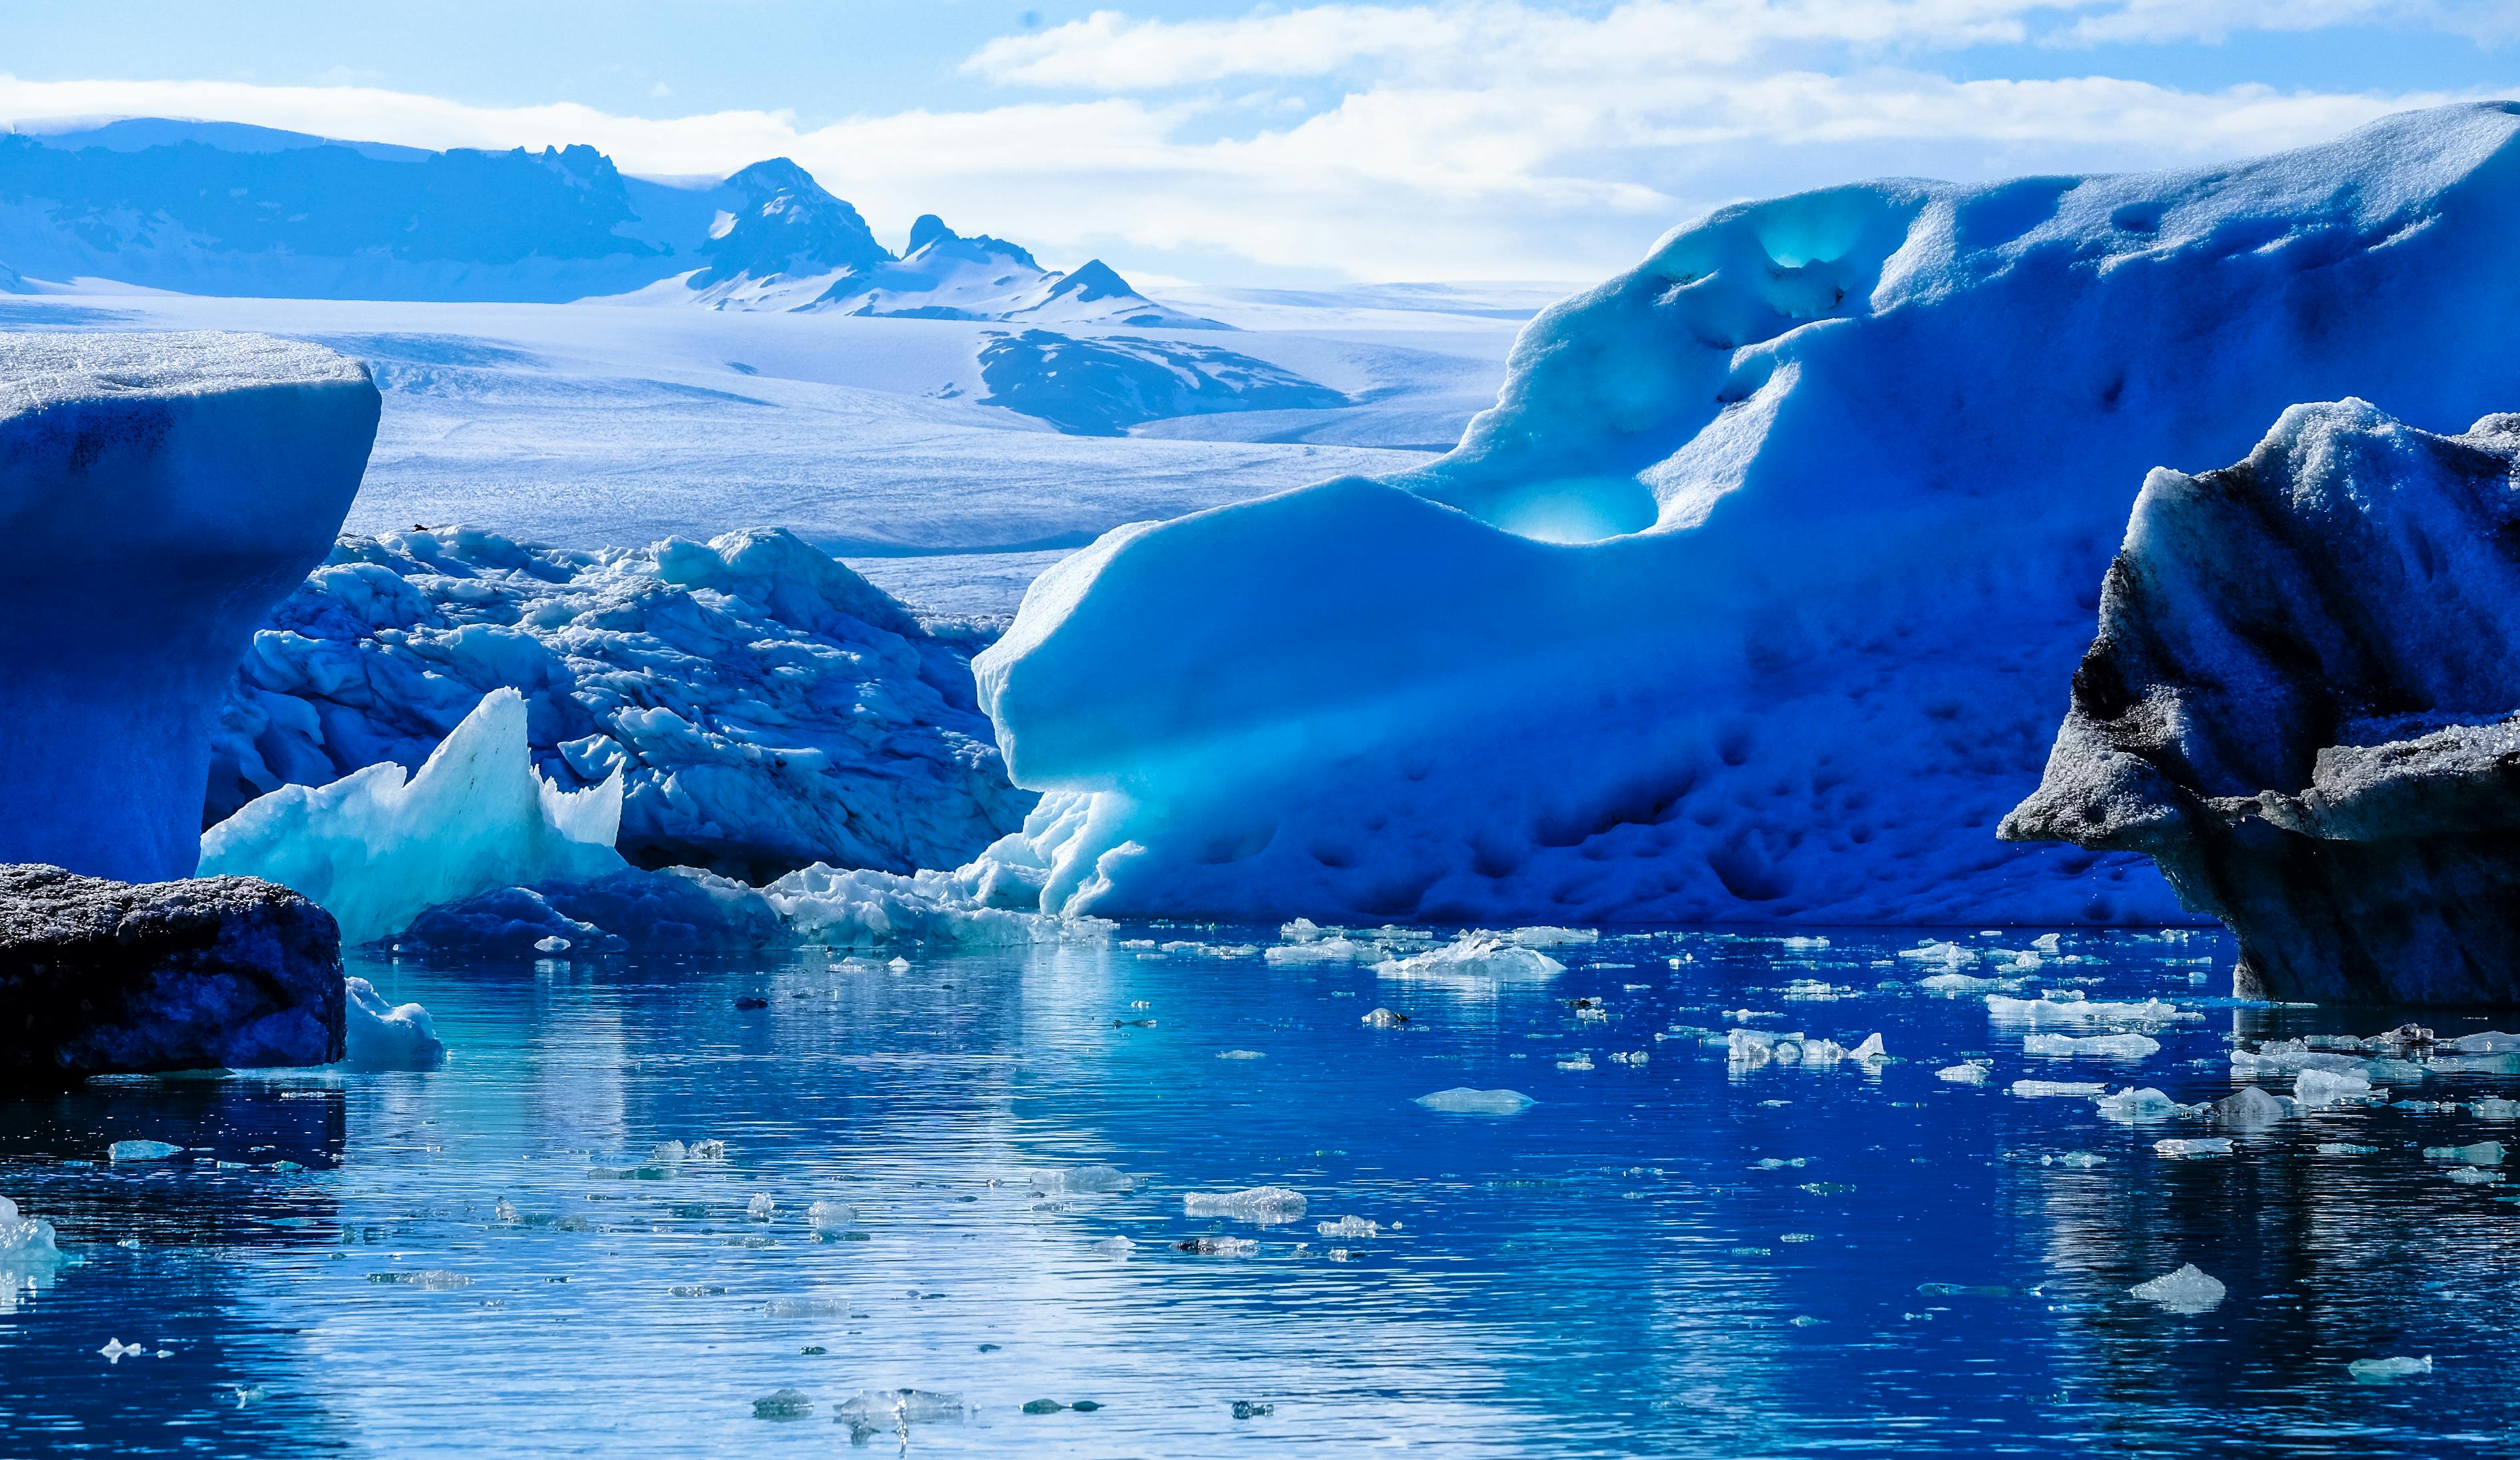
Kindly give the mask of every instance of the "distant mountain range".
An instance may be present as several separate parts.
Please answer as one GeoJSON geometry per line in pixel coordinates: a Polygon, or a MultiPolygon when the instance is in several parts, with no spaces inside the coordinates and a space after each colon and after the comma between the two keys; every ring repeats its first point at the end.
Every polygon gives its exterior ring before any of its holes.
{"type": "Polygon", "coordinates": [[[1061,326],[1229,329],[1148,300],[1099,259],[1067,272],[1045,269],[1022,248],[984,236],[961,237],[931,214],[918,219],[903,256],[882,248],[857,210],[786,158],[757,162],[718,182],[629,177],[593,147],[445,152],[330,139],[242,124],[141,118],[68,129],[0,133],[0,292],[91,278],[189,294],[289,297],[550,302],[621,296],[727,309],[777,309],[1061,326]]]}

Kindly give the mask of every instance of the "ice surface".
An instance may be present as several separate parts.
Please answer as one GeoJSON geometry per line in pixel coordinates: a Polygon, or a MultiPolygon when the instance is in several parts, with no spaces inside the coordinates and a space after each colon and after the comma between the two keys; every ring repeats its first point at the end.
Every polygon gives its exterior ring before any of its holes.
{"type": "Polygon", "coordinates": [[[291,783],[321,785],[383,761],[414,767],[492,690],[522,695],[524,738],[542,774],[570,790],[622,778],[619,848],[638,863],[705,866],[759,882],[815,862],[902,872],[956,865],[1018,823],[1032,798],[1008,787],[968,669],[968,645],[924,630],[907,610],[838,563],[787,532],[759,529],[595,553],[532,547],[484,530],[445,527],[342,537],[253,638],[215,729],[206,815],[222,819],[246,800],[291,783]]]}
{"type": "Polygon", "coordinates": [[[1971,1084],[1984,1084],[1989,1077],[1990,1072],[1987,1066],[1971,1063],[1963,1063],[1942,1068],[1936,1071],[1937,1078],[1948,1082],[1971,1084]]]}
{"type": "Polygon", "coordinates": [[[353,976],[345,979],[346,1062],[351,1069],[363,1071],[412,1071],[435,1069],[446,1061],[446,1047],[436,1036],[428,1012],[419,1003],[392,1004],[366,979],[353,976]]]}
{"type": "Polygon", "coordinates": [[[2368,1098],[2372,1093],[2371,1081],[2358,1071],[2304,1069],[2296,1077],[2293,1097],[2305,1107],[2324,1107],[2351,1100],[2368,1098]]]}
{"type": "Polygon", "coordinates": [[[1536,1103],[1532,1098],[1510,1088],[1483,1089],[1462,1086],[1438,1091],[1418,1098],[1414,1103],[1432,1111],[1461,1114],[1516,1115],[1536,1103]]]}
{"type": "Polygon", "coordinates": [[[2233,1141],[2228,1137],[2186,1139],[2171,1138],[2154,1141],[2155,1152],[2164,1157],[2178,1158],[2228,1156],[2233,1154],[2233,1141]]]}
{"type": "Polygon", "coordinates": [[[1220,1217],[1265,1224],[1282,1223],[1302,1218],[1308,1204],[1304,1195],[1289,1189],[1274,1186],[1262,1186],[1229,1193],[1191,1193],[1184,1196],[1184,1214],[1193,1217],[1220,1217]]]}
{"type": "Polygon", "coordinates": [[[209,723],[226,678],[262,616],[320,556],[350,505],[378,424],[379,395],[362,365],[315,345],[258,336],[206,334],[0,334],[0,538],[9,553],[0,590],[0,674],[7,680],[10,711],[0,725],[0,862],[55,864],[75,873],[147,884],[194,872],[209,723]]]}
{"type": "Polygon", "coordinates": [[[588,791],[566,792],[538,776],[528,754],[526,703],[516,691],[502,688],[483,696],[413,776],[388,760],[321,787],[288,786],[257,798],[201,836],[200,872],[259,877],[296,890],[335,915],[346,946],[399,934],[424,910],[503,887],[560,878],[592,878],[625,867],[613,844],[621,813],[622,784],[617,767],[588,791]]]}
{"type": "Polygon", "coordinates": [[[2210,1103],[2206,1109],[2212,1118],[2228,1125],[2248,1128],[2270,1125],[2290,1118],[2293,1113],[2290,1105],[2282,1098],[2253,1085],[2243,1087],[2224,1099],[2210,1103]]]}
{"type": "Polygon", "coordinates": [[[2122,1023],[2153,1025],[2201,1020],[2201,1015],[2191,1011],[2182,1011],[2163,1001],[2111,1002],[2083,999],[2078,993],[2067,997],[2053,993],[2038,998],[2014,998],[1991,993],[1986,1000],[1991,1019],[2001,1023],[2068,1026],[2122,1023]]]}
{"type": "Polygon", "coordinates": [[[1565,965],[1535,947],[1488,934],[1466,934],[1450,945],[1376,963],[1374,973],[1385,978],[1460,981],[1536,981],[1550,980],[1564,972],[1565,965]]]}
{"type": "Polygon", "coordinates": [[[116,1163],[165,1160],[180,1154],[182,1148],[166,1142],[144,1139],[132,1139],[113,1142],[109,1151],[110,1160],[116,1163]]]}
{"type": "Polygon", "coordinates": [[[2206,1311],[2220,1304],[2227,1296],[2226,1285],[2190,1264],[2185,1264],[2173,1272],[2138,1285],[2130,1290],[2132,1296],[2157,1304],[2173,1312],[2190,1314],[2206,1311]]]}
{"type": "Polygon", "coordinates": [[[2034,1033],[2024,1037],[2024,1054],[2035,1055],[2127,1059],[2141,1059],[2156,1053],[2162,1048],[2158,1041],[2147,1036],[2133,1033],[2084,1036],[2034,1033]]]}
{"type": "Polygon", "coordinates": [[[2393,1380],[2418,1374],[2430,1374],[2434,1368],[2431,1354],[2419,1358],[2400,1356],[2359,1359],[2348,1364],[2349,1373],[2357,1380],[2369,1382],[2393,1380]]]}
{"type": "Polygon", "coordinates": [[[2376,1147],[2338,1142],[2322,1142],[2315,1148],[2319,1154],[2331,1156],[2361,1156],[2377,1154],[2378,1148],[2376,1147]]]}
{"type": "Polygon", "coordinates": [[[1378,1235],[1380,1228],[1378,1223],[1351,1215],[1346,1215],[1336,1220],[1316,1223],[1317,1235],[1328,1238],[1370,1238],[1378,1235]]]}
{"type": "Polygon", "coordinates": [[[1104,1163],[1068,1168],[1041,1171],[1031,1175],[1030,1184],[1035,1190],[1048,1194],[1096,1194],[1133,1191],[1137,1182],[1119,1167],[1104,1163]]]}
{"type": "Polygon", "coordinates": [[[2026,1098],[2097,1097],[2105,1095],[2106,1085],[2098,1082],[2061,1081],[2024,1079],[2015,1081],[2009,1088],[2013,1095],[2026,1098]]]}
{"type": "Polygon", "coordinates": [[[2423,1148],[2422,1154],[2426,1160],[2454,1161],[2480,1166],[2501,1165],[2507,1152],[2499,1142],[2486,1141],[2463,1146],[2423,1148]]]}
{"type": "Polygon", "coordinates": [[[68,1259],[58,1249],[55,1230],[48,1221],[22,1215],[16,1202],[0,1196],[0,1315],[16,1311],[22,1296],[48,1282],[68,1259]]]}
{"type": "Polygon", "coordinates": [[[1996,819],[2036,784],[2056,703],[2089,638],[2089,600],[2150,467],[2233,460],[2285,405],[2358,392],[2426,422],[2463,424],[2520,397],[2507,322],[2519,313],[2520,106],[2490,102],[2391,117],[2325,147],[2193,172],[1952,185],[1885,181],[1728,207],[1667,235],[1644,264],[1545,313],[1525,331],[1501,401],[1445,460],[1397,479],[1348,479],[1110,534],[1036,581],[1013,627],[975,665],[1016,783],[1049,793],[1030,854],[1055,866],[1043,906],[1118,913],[1773,923],[1958,918],[2072,923],[2190,919],[2139,861],[1995,843],[1996,819]]]}

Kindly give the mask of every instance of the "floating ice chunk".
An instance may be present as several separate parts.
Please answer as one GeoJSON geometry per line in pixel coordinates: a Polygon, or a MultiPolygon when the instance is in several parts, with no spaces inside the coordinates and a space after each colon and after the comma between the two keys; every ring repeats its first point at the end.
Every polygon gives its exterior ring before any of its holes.
{"type": "Polygon", "coordinates": [[[1378,1007],[1361,1017],[1360,1024],[1376,1028],[1393,1028],[1409,1023],[1409,1017],[1387,1008],[1378,1007]]]}
{"type": "Polygon", "coordinates": [[[2419,1358],[2400,1356],[2359,1359],[2348,1364],[2349,1374],[2359,1382],[2384,1382],[2433,1372],[2433,1356],[2426,1355],[2419,1358]]]}
{"type": "Polygon", "coordinates": [[[1185,1214],[1192,1217],[1218,1217],[1248,1221],[1263,1225],[1288,1222],[1302,1217],[1307,1206],[1306,1197],[1292,1190],[1275,1186],[1263,1186],[1228,1193],[1191,1193],[1184,1196],[1185,1214]]]}
{"type": "Polygon", "coordinates": [[[2492,1121],[2505,1121],[2520,1117],[2520,1103],[2498,1097],[2484,1097],[2472,1103],[2469,1108],[2471,1112],[2477,1118],[2492,1121]]]}
{"type": "Polygon", "coordinates": [[[2048,954],[2056,954],[2060,947],[2060,935],[2050,932],[2032,940],[2032,948],[2048,954]]]}
{"type": "Polygon", "coordinates": [[[2463,1184],[2486,1184],[2502,1182],[2505,1178],[2502,1172],[2486,1170],[2473,1166],[2460,1166],[2448,1172],[2448,1179],[2463,1184]]]}
{"type": "Polygon", "coordinates": [[[722,1139],[706,1139],[690,1144],[687,1151],[688,1159],[695,1162],[724,1162],[727,1158],[727,1146],[722,1139]]]}
{"type": "Polygon", "coordinates": [[[2482,1031],[2438,1042],[2440,1049],[2462,1055],[2497,1055],[2520,1052],[2520,1035],[2496,1031],[2482,1031]]]}
{"type": "Polygon", "coordinates": [[[2505,1148],[2499,1142],[2486,1141],[2464,1146],[2425,1147],[2421,1153],[2426,1159],[2462,1162],[2477,1166],[2501,1165],[2506,1155],[2505,1148]]]}
{"type": "Polygon", "coordinates": [[[109,1159],[114,1163],[156,1161],[164,1160],[180,1154],[182,1148],[165,1142],[151,1140],[125,1140],[112,1143],[109,1149],[109,1159]]]}
{"type": "Polygon", "coordinates": [[[2098,1097],[2106,1093],[2106,1085],[2100,1082],[2059,1081],[2025,1079],[2015,1081],[2009,1088],[2014,1096],[2029,1098],[2079,1097],[2098,1097]]]}
{"type": "Polygon", "coordinates": [[[15,1311],[21,1294],[36,1288],[69,1260],[57,1249],[55,1228],[44,1220],[23,1216],[13,1200],[0,1196],[0,1315],[15,1311]]]}
{"type": "Polygon", "coordinates": [[[2105,1024],[2164,1025],[2172,1023],[2201,1021],[2203,1015],[2155,1000],[2137,1002],[2110,1002],[2087,1000],[2078,994],[2068,997],[2053,990],[2041,997],[2024,999],[1990,993],[1986,1000],[1991,1018],[1998,1022],[2056,1026],[2105,1024]]]}
{"type": "Polygon", "coordinates": [[[886,1430],[899,1430],[915,1424],[949,1423],[963,1419],[969,1409],[959,1394],[904,1389],[887,1391],[864,1390],[838,1406],[834,1418],[850,1427],[853,1438],[886,1430]]]}
{"type": "Polygon", "coordinates": [[[547,954],[554,954],[567,951],[573,946],[570,939],[557,935],[548,935],[537,940],[534,944],[535,951],[547,954]]]}
{"type": "Polygon", "coordinates": [[[1259,1245],[1256,1240],[1229,1237],[1199,1237],[1175,1243],[1175,1250],[1185,1253],[1203,1255],[1245,1256],[1256,1255],[1259,1245]]]}
{"type": "Polygon", "coordinates": [[[749,1218],[757,1222],[767,1222],[773,1219],[779,1203],[769,1193],[755,1193],[747,1204],[746,1211],[749,1218]]]}
{"type": "Polygon", "coordinates": [[[1983,978],[1954,973],[1942,973],[1919,980],[1917,987],[1947,997],[1956,997],[1971,993],[2007,992],[2019,989],[2027,980],[2016,978],[1983,978]]]}
{"type": "Polygon", "coordinates": [[[2377,1154],[2377,1147],[2339,1142],[2325,1142],[2318,1145],[2316,1149],[2318,1154],[2330,1156],[2361,1156],[2377,1154]]]}
{"type": "Polygon", "coordinates": [[[2169,1139],[2158,1140],[2153,1144],[2157,1154],[2172,1158],[2209,1157],[2228,1156],[2233,1154],[2233,1141],[2227,1136],[2218,1138],[2169,1139]]]}
{"type": "Polygon", "coordinates": [[[1308,918],[1299,917],[1280,927],[1280,937],[1282,941],[1294,944],[1310,943],[1322,939],[1327,931],[1308,918]]]}
{"type": "Polygon", "coordinates": [[[1555,1068],[1561,1071],[1581,1072],[1594,1071],[1597,1067],[1587,1052],[1578,1052],[1570,1057],[1555,1060],[1555,1068]]]}
{"type": "Polygon", "coordinates": [[[1936,1071],[1937,1077],[1942,1080],[1956,1083],[1984,1084],[1990,1076],[1989,1066],[1973,1063],[1962,1063],[1942,1068],[1936,1071]]]}
{"type": "Polygon", "coordinates": [[[2370,1080],[2358,1071],[2313,1069],[2303,1069],[2295,1079],[2294,1098],[2304,1107],[2322,1108],[2350,1100],[2369,1099],[2373,1093],[2370,1080]]]}
{"type": "Polygon", "coordinates": [[[1113,1259],[1128,1259],[1134,1253],[1138,1244],[1128,1237],[1114,1235],[1092,1244],[1090,1250],[1099,1255],[1113,1259]]]}
{"type": "Polygon", "coordinates": [[[1361,962],[1374,952],[1373,946],[1341,936],[1334,936],[1313,941],[1280,944],[1263,950],[1264,961],[1273,966],[1286,967],[1351,965],[1361,962]]]}
{"type": "Polygon", "coordinates": [[[668,1140],[653,1144],[651,1155],[651,1163],[660,1165],[678,1164],[688,1158],[688,1147],[681,1140],[668,1140]]]}
{"type": "MultiPolygon", "coordinates": [[[[2076,1151],[2052,1157],[2052,1163],[2076,1169],[2091,1169],[2106,1163],[2107,1158],[2092,1153],[2076,1151]]],[[[2051,1159],[2043,1157],[2043,1163],[2048,1163],[2051,1159]]]]}
{"type": "Polygon", "coordinates": [[[2212,1118],[2226,1124],[2241,1127],[2252,1127],[2272,1124],[2289,1118],[2293,1113],[2289,1104],[2280,1097],[2272,1095],[2259,1087],[2251,1085],[2242,1087],[2231,1095],[2210,1104],[2206,1109],[2212,1118]]]}
{"type": "Polygon", "coordinates": [[[2103,1034],[2080,1037],[2060,1034],[2033,1033],[2025,1036],[2023,1048],[2026,1055],[2141,1059],[2157,1053],[2162,1048],[2158,1041],[2147,1036],[2134,1033],[2103,1034]]]}
{"type": "Polygon", "coordinates": [[[1590,945],[1598,942],[1600,935],[1598,930],[1548,926],[1535,926],[1515,929],[1506,935],[1508,940],[1518,946],[1537,949],[1553,947],[1590,945]]]}
{"type": "Polygon", "coordinates": [[[1608,1057],[1612,1062],[1633,1067],[1640,1067],[1649,1063],[1650,1057],[1647,1051],[1640,1049],[1632,1051],[1614,1051],[1609,1053],[1608,1057]]]}
{"type": "Polygon", "coordinates": [[[434,1035],[433,1021],[420,1003],[392,1004],[366,979],[349,976],[344,980],[346,1065],[358,1071],[423,1071],[438,1068],[446,1061],[446,1046],[434,1035]]]}
{"type": "Polygon", "coordinates": [[[1374,965],[1374,972],[1384,978],[1452,981],[1538,981],[1552,979],[1564,971],[1565,965],[1542,952],[1484,934],[1467,934],[1452,944],[1374,965]]]}
{"type": "Polygon", "coordinates": [[[813,1401],[800,1391],[791,1388],[782,1390],[753,1401],[753,1414],[756,1419],[790,1421],[809,1417],[813,1409],[813,1401]]]}
{"type": "Polygon", "coordinates": [[[1034,1189],[1045,1194],[1095,1194],[1128,1192],[1135,1189],[1136,1181],[1119,1167],[1104,1163],[1061,1169],[1053,1169],[1035,1173],[1030,1179],[1034,1189]]]}
{"type": "Polygon", "coordinates": [[[1265,1059],[1266,1055],[1262,1052],[1239,1049],[1220,1051],[1216,1058],[1221,1060],[1238,1061],[1253,1061],[1265,1059]]]}
{"type": "Polygon", "coordinates": [[[107,1360],[110,1365],[117,1365],[121,1357],[138,1355],[148,1352],[143,1346],[124,1344],[116,1338],[110,1338],[108,1344],[98,1350],[107,1360]]]}
{"type": "Polygon", "coordinates": [[[2157,1304],[2173,1312],[2191,1314],[2206,1311],[2220,1304],[2227,1296],[2226,1285],[2187,1263],[2173,1272],[2136,1286],[2130,1290],[2132,1296],[2157,1304]]]}
{"type": "Polygon", "coordinates": [[[298,890],[335,915],[346,947],[400,933],[424,910],[497,889],[559,879],[601,877],[628,866],[615,848],[624,790],[619,766],[599,786],[575,793],[562,791],[535,772],[528,750],[526,703],[515,689],[500,688],[486,695],[413,775],[391,761],[368,766],[322,787],[290,785],[256,798],[202,835],[199,875],[236,874],[261,877],[298,890]]]}
{"type": "Polygon", "coordinates": [[[1948,941],[1927,942],[1917,947],[1899,950],[1896,956],[1901,959],[1954,970],[1978,962],[1979,954],[1974,950],[1968,949],[1948,941]]]}
{"type": "Polygon", "coordinates": [[[1414,1102],[1431,1111],[1454,1114],[1515,1115],[1536,1103],[1532,1098],[1509,1088],[1483,1089],[1462,1086],[1450,1088],[1419,1097],[1414,1102]]]}
{"type": "Polygon", "coordinates": [[[859,1219],[859,1209],[852,1205],[827,1200],[817,1200],[808,1207],[806,1215],[809,1226],[818,1231],[840,1230],[853,1226],[859,1219]]]}
{"type": "Polygon", "coordinates": [[[1319,1236],[1336,1238],[1370,1238],[1378,1235],[1380,1228],[1378,1223],[1350,1215],[1345,1215],[1336,1220],[1316,1223],[1316,1229],[1319,1236]]]}

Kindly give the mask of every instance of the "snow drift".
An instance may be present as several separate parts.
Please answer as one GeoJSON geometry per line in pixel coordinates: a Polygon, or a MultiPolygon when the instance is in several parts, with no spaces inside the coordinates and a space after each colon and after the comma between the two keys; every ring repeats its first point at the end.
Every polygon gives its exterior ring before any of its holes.
{"type": "Polygon", "coordinates": [[[364,943],[398,933],[425,909],[500,887],[554,878],[587,878],[620,870],[626,865],[614,846],[623,801],[619,769],[590,791],[564,792],[534,773],[527,746],[525,702],[514,689],[499,689],[485,696],[413,776],[388,760],[321,787],[289,786],[257,798],[201,836],[201,874],[255,877],[292,889],[325,908],[338,922],[343,945],[364,943]]]}
{"type": "Polygon", "coordinates": [[[2030,178],[1981,187],[1886,180],[1727,208],[1671,233],[1640,267],[1547,311],[1523,333],[1502,397],[1448,458],[1402,478],[1343,480],[1108,535],[1036,583],[1012,630],[975,664],[1015,782],[1051,795],[987,860],[1052,909],[1478,920],[2021,921],[2182,919],[2168,888],[2134,855],[1998,844],[1997,819],[2034,786],[2130,502],[2149,467],[2234,460],[2262,423],[2296,400],[2359,394],[2418,425],[2452,430],[2520,395],[2520,106],[2491,103],[2394,116],[2331,144],[2241,165],[2156,175],[2030,178]]]}
{"type": "Polygon", "coordinates": [[[128,882],[155,883],[193,872],[209,722],[231,669],[262,616],[324,553],[355,494],[379,420],[380,397],[364,366],[317,346],[252,335],[0,335],[0,862],[36,862],[128,882]]]}
{"type": "Polygon", "coordinates": [[[925,629],[897,602],[788,532],[760,529],[599,553],[532,547],[478,529],[451,527],[341,539],[253,638],[216,723],[207,798],[195,827],[231,817],[244,802],[291,784],[320,786],[385,761],[415,769],[491,690],[521,694],[525,741],[541,773],[567,790],[621,779],[619,849],[642,866],[690,863],[760,881],[820,861],[900,871],[960,864],[1018,822],[1031,798],[1010,787],[973,697],[967,644],[925,629]]]}

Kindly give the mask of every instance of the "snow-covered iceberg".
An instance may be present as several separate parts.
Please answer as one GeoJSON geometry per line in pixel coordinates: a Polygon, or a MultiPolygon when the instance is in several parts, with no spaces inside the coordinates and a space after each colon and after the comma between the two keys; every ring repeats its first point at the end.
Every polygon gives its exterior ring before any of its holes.
{"type": "Polygon", "coordinates": [[[2238,937],[2237,990],[2284,1000],[2477,1004],[2520,1002],[2520,415],[2490,416],[2461,436],[2431,435],[2358,400],[2291,408],[2244,462],[2197,477],[2158,470],[2146,480],[2101,596],[2097,636],[2072,679],[2071,704],[2039,789],[2002,824],[2003,836],[2152,855],[2190,907],[2222,916],[2238,937]]]}
{"type": "Polygon", "coordinates": [[[255,877],[292,889],[325,908],[338,922],[342,944],[355,945],[394,935],[428,908],[510,885],[603,876],[627,866],[614,845],[623,803],[619,769],[594,788],[569,793],[546,781],[534,771],[527,746],[525,701],[504,687],[485,696],[414,775],[386,760],[321,787],[288,786],[252,801],[201,836],[201,874],[255,877]]]}
{"type": "Polygon", "coordinates": [[[192,873],[210,721],[224,683],[261,617],[324,553],[354,497],[375,433],[381,399],[364,366],[317,346],[252,335],[0,334],[0,862],[47,863],[84,874],[149,884],[192,873]]]}
{"type": "Polygon", "coordinates": [[[2190,918],[2136,855],[1998,844],[1995,824],[2035,783],[2133,494],[2150,467],[2228,462],[2289,403],[2359,393],[2414,422],[2452,430],[2520,395],[2520,104],[2481,104],[2391,117],[2331,144],[2239,165],[2166,174],[2030,178],[1980,187],[1886,180],[1726,208],[1669,234],[1642,266],[1545,312],[1522,335],[1500,401],[1441,462],[1387,481],[1353,479],[1112,533],[1045,575],[976,671],[1015,783],[1050,795],[991,860],[1036,882],[1046,909],[1439,919],[2056,922],[2190,918]]]}
{"type": "Polygon", "coordinates": [[[541,773],[571,790],[622,777],[620,850],[641,865],[698,864],[759,882],[818,861],[900,871],[958,865],[1018,823],[1031,798],[1011,788],[972,695],[968,641],[923,627],[903,607],[835,561],[787,532],[761,529],[600,553],[538,548],[472,528],[445,527],[341,539],[253,638],[217,723],[203,825],[283,785],[323,785],[383,761],[415,769],[489,691],[506,686],[524,697],[526,736],[541,773]]]}

